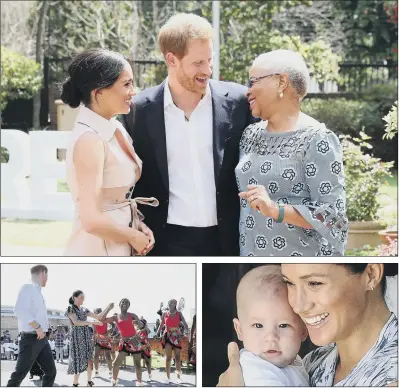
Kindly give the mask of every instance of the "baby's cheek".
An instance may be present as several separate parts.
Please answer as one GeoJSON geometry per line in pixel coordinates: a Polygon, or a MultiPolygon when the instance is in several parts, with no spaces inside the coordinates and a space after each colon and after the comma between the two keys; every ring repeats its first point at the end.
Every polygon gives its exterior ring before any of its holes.
{"type": "Polygon", "coordinates": [[[246,349],[252,352],[256,352],[258,349],[260,345],[261,339],[261,334],[254,330],[247,330],[242,333],[243,335],[243,342],[246,349]]]}

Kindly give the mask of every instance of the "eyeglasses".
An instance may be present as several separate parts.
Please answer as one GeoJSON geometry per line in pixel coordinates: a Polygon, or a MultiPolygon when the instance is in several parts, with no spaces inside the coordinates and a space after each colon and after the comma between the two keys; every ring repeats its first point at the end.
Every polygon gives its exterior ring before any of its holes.
{"type": "Polygon", "coordinates": [[[252,88],[253,84],[263,79],[271,76],[280,75],[280,73],[274,73],[272,74],[271,74],[259,77],[255,77],[249,78],[248,82],[247,84],[248,88],[252,88]]]}

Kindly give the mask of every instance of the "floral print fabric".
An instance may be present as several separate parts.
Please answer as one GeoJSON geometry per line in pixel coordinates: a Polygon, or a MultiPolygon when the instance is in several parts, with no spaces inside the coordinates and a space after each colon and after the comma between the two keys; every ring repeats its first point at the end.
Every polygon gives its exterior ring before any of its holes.
{"type": "Polygon", "coordinates": [[[313,228],[306,229],[285,223],[277,223],[270,217],[266,217],[249,207],[246,199],[240,199],[240,256],[334,256],[343,255],[347,239],[348,221],[346,217],[345,184],[341,146],[337,136],[323,125],[305,114],[301,113],[297,131],[281,133],[270,133],[266,131],[267,122],[256,123],[247,127],[243,133],[240,143],[240,159],[235,171],[239,191],[246,191],[248,184],[264,185],[271,199],[278,203],[291,204],[313,228]]]}

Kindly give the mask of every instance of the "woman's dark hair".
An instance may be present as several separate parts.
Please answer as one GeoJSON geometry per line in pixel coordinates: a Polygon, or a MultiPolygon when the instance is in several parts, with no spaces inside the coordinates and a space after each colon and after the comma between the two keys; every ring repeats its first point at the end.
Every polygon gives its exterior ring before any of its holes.
{"type": "Polygon", "coordinates": [[[68,68],[69,77],[62,86],[61,100],[73,108],[77,108],[82,101],[86,106],[90,104],[90,97],[91,91],[98,89],[102,89],[113,85],[120,75],[123,69],[128,62],[122,55],[115,52],[103,49],[88,49],[78,54],[72,61],[68,68]]]}
{"type": "Polygon", "coordinates": [[[95,315],[96,314],[100,314],[102,312],[102,308],[97,308],[95,309],[94,310],[95,315]]]}
{"type": "MultiPolygon", "coordinates": [[[[385,296],[386,290],[386,277],[389,276],[396,276],[398,273],[398,264],[396,263],[384,263],[384,269],[383,276],[381,281],[382,295],[385,296]]],[[[366,263],[361,263],[359,264],[338,264],[345,266],[351,273],[356,274],[360,274],[364,272],[368,264],[366,263]]]]}
{"type": "Polygon", "coordinates": [[[79,290],[76,290],[69,299],[69,304],[72,305],[74,304],[74,298],[75,298],[81,295],[82,293],[83,295],[83,291],[79,290]]]}

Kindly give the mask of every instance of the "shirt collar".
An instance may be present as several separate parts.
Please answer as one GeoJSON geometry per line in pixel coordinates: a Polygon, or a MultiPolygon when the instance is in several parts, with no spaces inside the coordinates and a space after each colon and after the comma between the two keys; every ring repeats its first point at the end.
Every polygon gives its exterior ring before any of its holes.
{"type": "Polygon", "coordinates": [[[40,291],[41,289],[42,288],[40,284],[32,280],[32,284],[36,287],[39,288],[40,291]]]}
{"type": "MultiPolygon", "coordinates": [[[[165,108],[170,105],[174,106],[174,102],[172,98],[171,92],[169,86],[168,77],[167,77],[165,82],[164,93],[164,108],[165,108]]],[[[209,101],[211,97],[211,92],[210,87],[208,82],[208,84],[205,93],[205,94],[199,103],[201,103],[203,101],[209,101]]]]}
{"type": "Polygon", "coordinates": [[[115,131],[118,126],[118,121],[114,118],[108,120],[98,114],[85,106],[81,105],[78,113],[76,121],[84,124],[91,127],[94,131],[98,133],[106,142],[110,141],[114,135],[115,131]]]}

